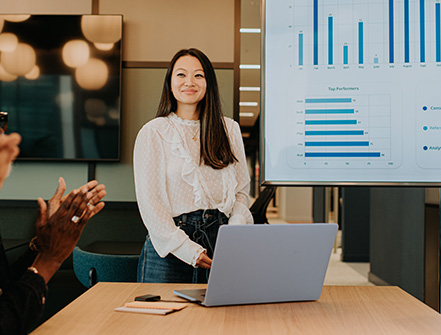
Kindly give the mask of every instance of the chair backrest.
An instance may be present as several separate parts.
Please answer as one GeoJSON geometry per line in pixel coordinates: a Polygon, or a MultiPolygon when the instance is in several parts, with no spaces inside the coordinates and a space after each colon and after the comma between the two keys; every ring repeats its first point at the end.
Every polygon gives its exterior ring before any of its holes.
{"type": "Polygon", "coordinates": [[[266,214],[267,208],[271,200],[274,196],[276,191],[277,186],[266,186],[260,193],[255,201],[250,208],[250,212],[252,213],[255,224],[263,224],[268,222],[266,214]]]}
{"type": "Polygon", "coordinates": [[[139,257],[139,255],[115,255],[95,253],[83,250],[77,246],[73,251],[73,266],[75,274],[80,282],[85,286],[89,288],[97,282],[137,282],[137,268],[139,257]]]}

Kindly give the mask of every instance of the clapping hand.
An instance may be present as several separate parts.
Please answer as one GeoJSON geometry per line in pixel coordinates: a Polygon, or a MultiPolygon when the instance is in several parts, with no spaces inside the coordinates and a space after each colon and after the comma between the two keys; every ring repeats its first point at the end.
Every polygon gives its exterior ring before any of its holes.
{"type": "Polygon", "coordinates": [[[40,251],[34,263],[34,265],[47,282],[52,276],[64,260],[70,255],[79,239],[87,221],[94,215],[103,209],[104,203],[100,201],[106,194],[104,185],[100,184],[96,181],[91,181],[63,196],[66,186],[63,178],[60,178],[58,187],[53,197],[47,203],[41,198],[37,199],[40,209],[36,224],[37,237],[40,251]]]}

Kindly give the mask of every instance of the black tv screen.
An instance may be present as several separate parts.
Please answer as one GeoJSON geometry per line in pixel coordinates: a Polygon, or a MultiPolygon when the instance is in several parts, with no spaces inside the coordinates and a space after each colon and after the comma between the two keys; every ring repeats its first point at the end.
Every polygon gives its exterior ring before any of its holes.
{"type": "Polygon", "coordinates": [[[7,133],[18,132],[22,137],[19,160],[47,160],[120,161],[120,137],[122,16],[118,15],[0,15],[0,110],[8,112],[9,121],[7,133]]]}

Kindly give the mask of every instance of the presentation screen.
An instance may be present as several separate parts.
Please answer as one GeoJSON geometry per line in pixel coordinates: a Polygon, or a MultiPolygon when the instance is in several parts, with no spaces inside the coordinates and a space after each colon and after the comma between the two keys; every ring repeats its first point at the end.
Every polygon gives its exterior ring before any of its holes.
{"type": "Polygon", "coordinates": [[[339,185],[352,184],[381,185],[385,184],[435,186],[441,186],[441,1],[421,0],[394,0],[379,1],[357,0],[273,0],[263,2],[262,118],[263,184],[339,185]]]}

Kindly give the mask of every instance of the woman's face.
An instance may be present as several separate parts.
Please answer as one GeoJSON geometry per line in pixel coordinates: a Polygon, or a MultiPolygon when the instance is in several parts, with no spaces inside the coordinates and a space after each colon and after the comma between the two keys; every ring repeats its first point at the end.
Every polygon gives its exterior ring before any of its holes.
{"type": "Polygon", "coordinates": [[[171,89],[173,94],[177,101],[178,109],[187,105],[192,105],[196,108],[199,102],[204,98],[206,91],[206,83],[205,74],[202,66],[199,60],[195,57],[188,55],[179,58],[176,62],[173,69],[171,80],[171,89]]]}

